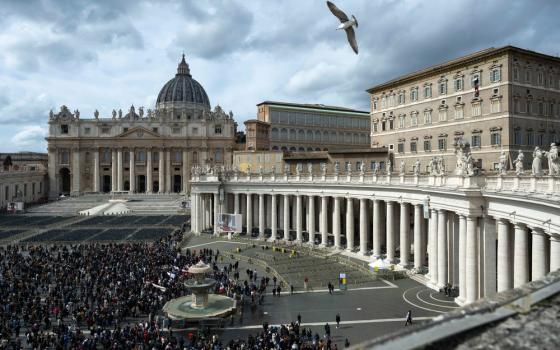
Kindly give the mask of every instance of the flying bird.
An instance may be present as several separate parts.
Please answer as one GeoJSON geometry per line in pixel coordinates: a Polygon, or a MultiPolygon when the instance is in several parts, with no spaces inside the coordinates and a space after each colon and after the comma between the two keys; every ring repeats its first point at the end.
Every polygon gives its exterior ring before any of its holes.
{"type": "Polygon", "coordinates": [[[337,31],[338,30],[344,29],[347,35],[347,38],[350,45],[355,53],[358,54],[358,47],[353,27],[358,27],[358,22],[354,15],[352,15],[350,20],[347,15],[335,5],[331,1],[327,1],[327,5],[331,12],[340,20],[341,24],[337,27],[337,31]]]}

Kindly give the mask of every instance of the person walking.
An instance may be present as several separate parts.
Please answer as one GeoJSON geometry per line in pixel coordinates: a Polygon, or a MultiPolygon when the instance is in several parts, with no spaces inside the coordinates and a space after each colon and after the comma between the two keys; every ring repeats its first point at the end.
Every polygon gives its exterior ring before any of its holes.
{"type": "Polygon", "coordinates": [[[346,348],[350,347],[350,343],[347,337],[345,340],[345,348],[346,348]]]}
{"type": "Polygon", "coordinates": [[[308,277],[305,277],[304,280],[304,290],[307,291],[308,289],[308,277]]]}
{"type": "Polygon", "coordinates": [[[335,318],[337,326],[336,324],[336,326],[337,330],[339,327],[341,318],[339,313],[337,313],[335,318]]]}
{"type": "Polygon", "coordinates": [[[298,322],[298,325],[301,325],[301,316],[298,312],[297,318],[298,322]]]}
{"type": "Polygon", "coordinates": [[[411,310],[409,310],[406,315],[406,319],[405,326],[409,325],[408,324],[412,325],[412,319],[411,310]]]}
{"type": "Polygon", "coordinates": [[[294,291],[294,287],[293,284],[290,284],[290,295],[293,295],[294,291]]]}
{"type": "Polygon", "coordinates": [[[330,329],[330,325],[327,323],[329,322],[327,322],[324,327],[326,336],[329,337],[330,337],[331,332],[330,329]]]}

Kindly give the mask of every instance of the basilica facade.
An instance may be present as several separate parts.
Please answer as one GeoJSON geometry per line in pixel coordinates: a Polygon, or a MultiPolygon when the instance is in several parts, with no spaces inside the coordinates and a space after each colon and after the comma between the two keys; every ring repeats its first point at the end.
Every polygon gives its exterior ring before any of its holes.
{"type": "Polygon", "coordinates": [[[48,153],[48,173],[50,186],[49,197],[54,198],[62,194],[106,193],[113,192],[144,193],[189,193],[190,168],[194,165],[230,165],[235,138],[236,126],[231,112],[225,113],[219,105],[211,109],[210,101],[203,87],[192,77],[184,55],[177,69],[177,74],[162,87],[158,95],[155,110],[131,107],[127,111],[113,110],[110,116],[104,117],[96,110],[92,118],[82,119],[78,110],[72,111],[63,105],[58,113],[50,112],[49,118],[48,153]]]}

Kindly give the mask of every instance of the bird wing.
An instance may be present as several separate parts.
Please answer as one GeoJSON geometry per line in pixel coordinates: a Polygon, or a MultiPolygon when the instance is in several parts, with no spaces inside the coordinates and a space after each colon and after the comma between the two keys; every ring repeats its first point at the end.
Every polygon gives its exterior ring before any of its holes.
{"type": "Polygon", "coordinates": [[[345,30],[346,32],[348,41],[350,45],[356,54],[358,54],[358,47],[355,35],[355,33],[352,27],[350,27],[345,30]]]}
{"type": "Polygon", "coordinates": [[[342,23],[349,21],[349,19],[347,15],[335,5],[330,1],[327,1],[327,5],[330,10],[341,22],[342,23]]]}

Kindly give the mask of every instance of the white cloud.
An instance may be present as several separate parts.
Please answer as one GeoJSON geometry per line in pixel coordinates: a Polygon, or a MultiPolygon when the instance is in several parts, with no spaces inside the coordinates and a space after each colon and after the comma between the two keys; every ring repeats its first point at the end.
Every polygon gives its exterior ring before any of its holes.
{"type": "Polygon", "coordinates": [[[47,136],[48,130],[47,126],[32,125],[28,125],[20,128],[11,138],[9,147],[20,150],[40,151],[45,152],[46,150],[46,141],[43,139],[47,136]]]}

